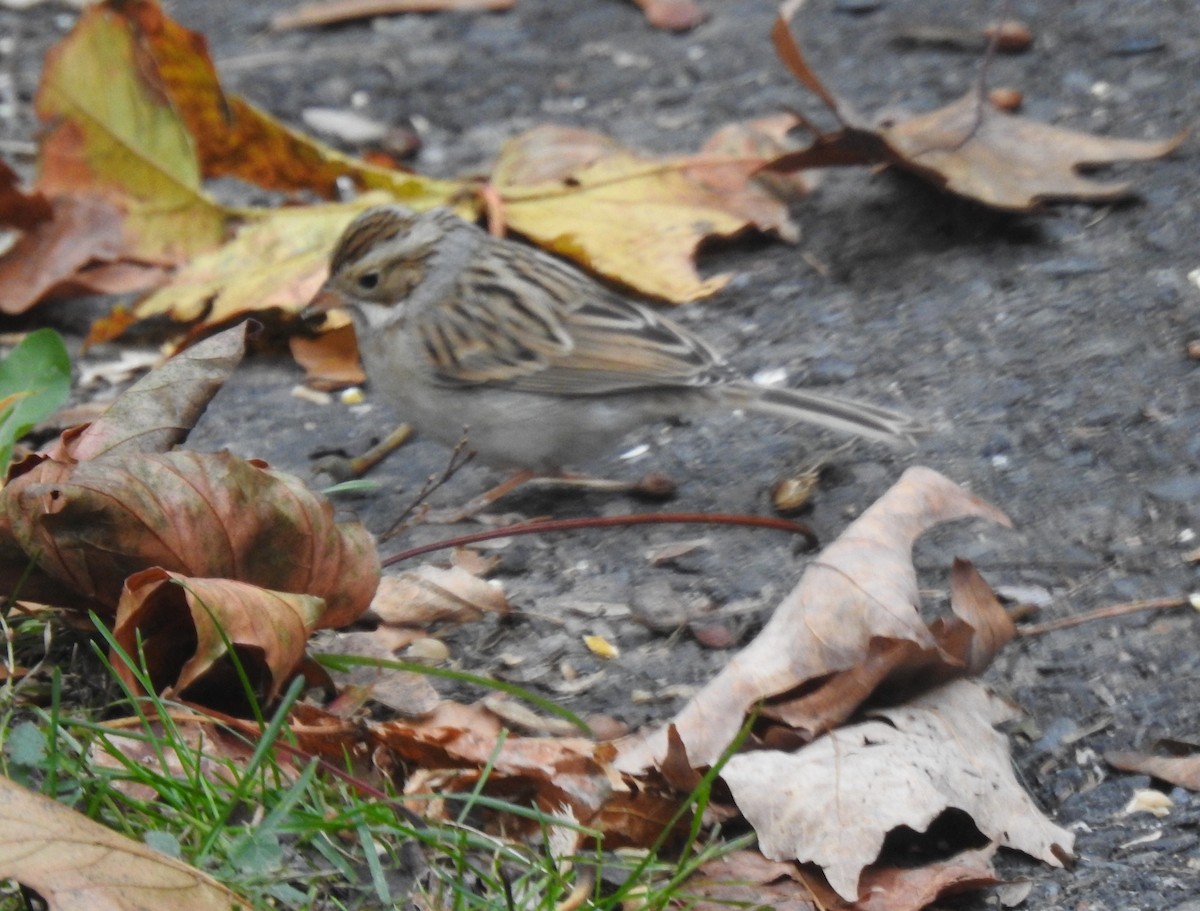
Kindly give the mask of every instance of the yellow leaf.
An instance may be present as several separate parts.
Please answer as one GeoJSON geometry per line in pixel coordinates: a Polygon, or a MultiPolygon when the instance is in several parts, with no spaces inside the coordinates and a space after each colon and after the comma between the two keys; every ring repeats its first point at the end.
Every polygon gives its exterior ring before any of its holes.
{"type": "Polygon", "coordinates": [[[295,313],[313,297],[327,275],[329,254],[338,237],[355,215],[368,207],[388,200],[383,194],[369,194],[352,203],[293,207],[255,212],[255,220],[241,228],[232,240],[215,251],[197,257],[177,272],[168,284],[135,305],[134,314],[139,319],[166,314],[179,321],[188,322],[203,319],[202,325],[222,324],[244,314],[276,308],[295,313]]]}
{"type": "Polygon", "coordinates": [[[182,120],[146,69],[139,66],[137,48],[127,23],[103,5],[85,10],[73,32],[47,54],[45,69],[35,102],[39,116],[50,124],[41,145],[39,190],[51,195],[100,193],[126,212],[124,247],[127,255],[153,260],[176,261],[212,247],[221,241],[230,214],[202,191],[200,166],[192,140],[182,120]]]}
{"type": "Polygon", "coordinates": [[[12,878],[39,893],[52,911],[86,908],[90,911],[133,911],[137,909],[171,907],[174,911],[226,911],[250,908],[234,893],[199,870],[119,834],[50,799],[27,790],[5,778],[0,778],[0,878],[12,878]]]}
{"type": "Polygon", "coordinates": [[[699,244],[707,238],[732,236],[751,225],[746,217],[730,210],[723,196],[689,177],[687,170],[696,166],[696,159],[660,160],[642,156],[595,132],[545,125],[519,136],[504,147],[491,180],[503,199],[505,219],[512,228],[542,246],[575,259],[595,271],[649,296],[679,303],[715,293],[729,281],[729,275],[700,278],[692,260],[699,244]]]}

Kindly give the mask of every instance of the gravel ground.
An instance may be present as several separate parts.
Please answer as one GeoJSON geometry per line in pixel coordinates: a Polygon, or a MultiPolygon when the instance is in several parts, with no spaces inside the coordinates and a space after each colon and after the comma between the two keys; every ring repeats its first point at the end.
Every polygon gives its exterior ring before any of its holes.
{"type": "MultiPolygon", "coordinates": [[[[828,541],[913,463],[934,467],[1010,512],[1014,531],[963,523],[928,535],[916,552],[927,588],[942,591],[953,555],[971,558],[994,586],[1044,603],[1043,620],[1111,604],[1198,590],[1194,530],[1200,527],[1200,395],[1186,343],[1200,335],[1200,290],[1187,274],[1198,267],[1200,171],[1193,139],[1170,158],[1120,170],[1139,187],[1139,199],[1116,207],[1061,205],[1037,216],[999,216],[891,174],[836,172],[795,212],[805,231],[799,248],[760,241],[722,247],[703,258],[704,269],[737,273],[728,289],[675,315],[716,342],[740,368],[786,368],[791,384],[811,383],[923,415],[934,429],[914,453],[898,455],[739,417],[665,427],[645,435],[646,457],[591,465],[597,473],[634,477],[653,467],[683,482],[672,509],[764,512],[774,478],[828,456],[833,463],[806,519],[828,541]]],[[[712,18],[685,36],[655,32],[621,0],[521,0],[509,14],[413,16],[282,35],[266,31],[268,16],[288,3],[178,0],[164,4],[182,22],[205,33],[227,85],[292,124],[310,107],[352,108],[382,123],[415,124],[424,145],[413,165],[436,176],[485,171],[505,138],[547,121],[590,127],[648,151],[690,150],[724,123],[809,103],[773,55],[767,36],[776,8],[769,0],[704,0],[712,18]]],[[[695,631],[715,628],[745,642],[804,568],[788,540],[761,533],[656,529],[525,539],[503,550],[502,578],[520,610],[514,619],[455,632],[447,640],[461,665],[545,689],[578,711],[604,711],[634,726],[668,714],[732,654],[700,644],[695,631]],[[655,545],[699,536],[704,544],[665,566],[652,566],[645,553],[655,545]],[[621,659],[604,664],[580,645],[581,633],[603,634],[622,648],[621,659]],[[555,692],[563,662],[596,680],[581,694],[555,692]]],[[[1176,789],[1169,816],[1123,815],[1131,794],[1150,780],[1111,771],[1101,758],[1106,750],[1150,746],[1161,736],[1200,742],[1200,655],[1194,611],[1137,614],[1020,641],[999,658],[988,679],[1027,709],[1033,721],[1014,739],[1019,769],[1043,807],[1078,834],[1076,868],[1055,872],[1013,858],[1009,871],[1035,880],[1026,907],[1042,909],[1192,909],[1200,888],[1200,796],[1176,789]]],[[[995,59],[990,81],[1021,88],[1034,118],[1108,135],[1161,138],[1193,125],[1200,93],[1200,21],[1190,0],[1087,0],[1061,5],[1014,0],[1010,14],[1028,21],[1037,40],[1030,54],[995,59]]],[[[997,5],[971,0],[940,6],[889,0],[862,16],[816,0],[801,15],[804,43],[818,72],[863,110],[934,107],[965,93],[977,73],[977,55],[895,46],[894,31],[935,18],[965,23],[994,19],[997,5]]],[[[254,358],[219,396],[191,443],[198,448],[223,446],[305,474],[318,449],[364,449],[387,418],[383,402],[367,414],[293,399],[299,369],[266,355],[254,358]]],[[[17,152],[36,132],[30,105],[42,54],[73,19],[62,7],[41,6],[27,12],[1,11],[0,138],[17,152]]],[[[343,501],[376,531],[385,527],[425,476],[443,467],[445,451],[418,441],[378,472],[389,493],[343,501]]],[[[511,497],[505,507],[529,515],[594,515],[630,508],[603,498],[530,492],[511,497]]],[[[461,502],[495,477],[472,466],[436,495],[442,503],[461,502]]],[[[59,303],[31,317],[77,332],[92,309],[59,303]]],[[[413,541],[443,536],[444,530],[420,529],[413,541]]]]}

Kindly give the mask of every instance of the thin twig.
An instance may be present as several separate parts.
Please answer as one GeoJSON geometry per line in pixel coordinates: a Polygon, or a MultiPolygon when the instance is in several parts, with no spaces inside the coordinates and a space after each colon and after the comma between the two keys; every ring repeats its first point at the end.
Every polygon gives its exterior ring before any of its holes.
{"type": "Polygon", "coordinates": [[[379,540],[388,540],[409,526],[404,521],[412,516],[428,497],[445,484],[460,470],[468,464],[476,455],[475,451],[469,449],[466,433],[452,449],[446,468],[439,474],[430,475],[411,503],[402,511],[400,515],[379,540]]]}
{"type": "Polygon", "coordinates": [[[1117,605],[1113,605],[1043,623],[1018,628],[1018,636],[1029,637],[1072,627],[1095,621],[1117,617],[1144,611],[1165,610],[1190,606],[1193,596],[1183,595],[1134,601],[1117,605]]]}

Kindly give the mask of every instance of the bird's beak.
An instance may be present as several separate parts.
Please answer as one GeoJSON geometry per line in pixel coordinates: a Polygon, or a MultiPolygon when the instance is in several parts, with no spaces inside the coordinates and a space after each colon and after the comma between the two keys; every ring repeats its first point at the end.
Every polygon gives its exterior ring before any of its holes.
{"type": "Polygon", "coordinates": [[[311,328],[320,329],[325,321],[326,314],[334,310],[345,309],[346,303],[342,295],[325,284],[300,313],[301,320],[311,328]]]}

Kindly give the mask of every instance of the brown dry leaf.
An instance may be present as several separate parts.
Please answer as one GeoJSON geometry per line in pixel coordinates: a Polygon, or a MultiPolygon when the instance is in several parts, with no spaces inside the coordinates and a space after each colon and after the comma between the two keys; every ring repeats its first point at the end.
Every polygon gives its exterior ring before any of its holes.
{"type": "Polygon", "coordinates": [[[169,906],[175,911],[226,911],[251,908],[241,898],[203,872],[115,832],[54,801],[0,778],[0,878],[12,878],[41,895],[51,911],[74,911],[83,907],[93,911],[132,911],[169,906]]]}
{"type": "Polygon", "coordinates": [[[789,0],[783,6],[771,33],[779,56],[804,86],[818,96],[842,126],[834,133],[818,133],[808,148],[781,156],[767,168],[784,172],[832,166],[888,164],[907,170],[940,187],[995,208],[1012,211],[1032,211],[1044,202],[1057,200],[1103,202],[1127,197],[1132,193],[1131,183],[1098,181],[1080,172],[1104,164],[1162,157],[1178,147],[1187,134],[1154,141],[1106,138],[1059,128],[1004,112],[980,98],[976,90],[936,111],[901,118],[887,117],[874,124],[827,88],[809,66],[788,24],[805,0],[789,0]]]}
{"type": "MultiPolygon", "coordinates": [[[[226,579],[192,578],[154,568],[129,576],[116,611],[113,633],[117,644],[130,657],[142,653],[155,691],[239,715],[246,706],[246,697],[226,642],[235,650],[237,658],[263,704],[272,705],[288,682],[297,674],[304,659],[307,640],[324,612],[324,602],[316,596],[278,592],[226,579]]],[[[113,650],[110,658],[118,674],[134,692],[142,693],[136,674],[113,650]]]]}
{"type": "MultiPolygon", "coordinates": [[[[176,713],[171,718],[171,733],[167,735],[162,722],[133,718],[112,720],[105,723],[105,731],[92,740],[88,752],[89,765],[117,773],[127,773],[131,762],[181,780],[192,780],[197,774],[206,780],[235,785],[236,774],[233,769],[246,769],[254,756],[254,740],[241,736],[213,720],[200,715],[189,718],[176,713]],[[176,744],[183,744],[183,750],[176,749],[176,744]]],[[[114,774],[111,785],[121,793],[149,802],[161,800],[159,789],[123,774],[114,774]]],[[[290,769],[284,760],[285,754],[277,753],[279,769],[286,774],[290,769]]]]}
{"type": "MultiPolygon", "coordinates": [[[[734,737],[747,711],[762,700],[780,696],[820,678],[839,697],[821,708],[819,730],[847,717],[880,681],[909,660],[919,659],[924,652],[938,654],[946,664],[962,664],[940,650],[937,636],[921,619],[916,574],[910,558],[914,540],[935,524],[970,517],[981,517],[1009,525],[1003,513],[929,468],[911,468],[810,565],[793,591],[782,601],[763,631],[690,701],[673,720],[696,768],[713,764],[734,737]]],[[[666,725],[622,742],[617,767],[632,774],[658,764],[666,753],[666,725]]],[[[821,688],[805,698],[820,699],[821,688]]]]}
{"type": "Polygon", "coordinates": [[[685,31],[696,27],[707,19],[707,14],[695,0],[633,0],[642,9],[647,21],[652,27],[673,31],[685,31]]]}
{"type": "Polygon", "coordinates": [[[447,11],[503,11],[511,9],[517,0],[326,0],[298,5],[296,8],[274,15],[269,26],[275,31],[328,25],[368,18],[406,13],[427,13],[447,11]]]}
{"type": "Polygon", "coordinates": [[[123,216],[112,204],[97,196],[62,197],[55,199],[51,214],[44,220],[30,226],[0,258],[0,312],[17,315],[44,300],[81,294],[118,294],[144,289],[164,280],[169,271],[162,265],[119,260],[123,254],[122,233],[123,216]]]}
{"type": "Polygon", "coordinates": [[[379,560],[368,532],[358,523],[336,523],[330,501],[308,490],[298,478],[228,454],[181,451],[165,453],[124,453],[74,465],[46,460],[8,484],[3,493],[15,536],[26,553],[41,553],[41,571],[112,613],[126,577],[153,566],[190,576],[234,579],[272,590],[316,595],[325,599],[327,609],[318,626],[341,627],[366,611],[379,579],[379,560]]]}
{"type": "Polygon", "coordinates": [[[769,860],[757,851],[743,850],[730,853],[704,864],[680,888],[681,903],[690,911],[727,911],[731,908],[768,906],[776,911],[827,911],[830,905],[817,903],[794,863],[769,860]]]}
{"type": "Polygon", "coordinates": [[[135,384],[93,425],[67,431],[50,450],[14,466],[9,482],[0,493],[0,578],[18,578],[32,554],[39,554],[40,576],[78,596],[54,603],[113,612],[127,576],[154,566],[189,576],[235,579],[272,590],[321,596],[327,604],[320,626],[341,626],[366,610],[378,582],[381,567],[370,536],[358,523],[335,523],[332,505],[293,476],[224,453],[160,452],[182,439],[241,356],[244,327],[231,328],[167,363],[135,384]]]}
{"type": "Polygon", "coordinates": [[[869,866],[863,871],[859,881],[860,894],[864,897],[853,905],[854,911],[917,911],[934,905],[941,899],[999,884],[1003,881],[996,874],[992,861],[996,851],[995,845],[980,849],[964,851],[949,858],[917,867],[895,867],[880,865],[869,866]]]}
{"type": "Polygon", "coordinates": [[[169,283],[137,303],[132,311],[138,320],[164,314],[179,322],[190,323],[193,334],[226,324],[246,315],[275,309],[291,314],[299,311],[312,299],[327,276],[329,254],[343,230],[357,214],[369,207],[389,200],[384,194],[374,193],[363,196],[352,203],[288,207],[261,212],[228,243],[211,252],[196,257],[174,274],[169,283]]]}
{"type": "Polygon", "coordinates": [[[833,889],[847,901],[859,900],[861,871],[875,860],[888,832],[902,825],[921,833],[949,807],[965,811],[985,837],[1059,867],[1072,852],[1074,836],[1043,816],[1015,778],[1005,736],[993,727],[1016,716],[1012,710],[972,681],[955,681],[898,707],[870,713],[875,719],[834,731],[793,753],[764,750],[731,757],[721,774],[739,807],[758,834],[760,848],[767,857],[818,863],[833,889]]]}
{"type": "Polygon", "coordinates": [[[727,208],[742,215],[759,230],[775,232],[781,239],[794,244],[799,238],[799,228],[791,218],[788,203],[810,193],[818,180],[811,174],[785,175],[762,170],[763,164],[778,157],[793,145],[786,137],[801,122],[794,114],[781,114],[726,125],[715,132],[703,145],[694,164],[684,171],[688,177],[722,197],[727,208]]]}
{"type": "Polygon", "coordinates": [[[250,325],[244,323],[212,336],[162,364],[140,379],[113,402],[100,418],[73,434],[65,434],[59,444],[46,453],[52,458],[79,462],[118,454],[165,452],[185,439],[214,396],[241,362],[250,325]]]}
{"type": "Polygon", "coordinates": [[[384,624],[396,626],[423,626],[440,621],[463,623],[475,621],[488,613],[507,614],[510,607],[501,585],[482,579],[458,566],[442,568],[426,564],[414,570],[382,578],[371,608],[384,624]]]}
{"type": "Polygon", "coordinates": [[[1170,741],[1163,745],[1169,748],[1171,756],[1133,751],[1111,751],[1104,754],[1105,761],[1117,769],[1144,774],[1193,791],[1200,791],[1200,746],[1178,741],[1170,741]]]}
{"type": "Polygon", "coordinates": [[[729,281],[728,274],[701,279],[692,263],[698,245],[710,237],[729,237],[754,226],[734,201],[688,176],[698,158],[654,159],[625,148],[600,133],[574,128],[548,125],[536,128],[506,143],[491,179],[503,202],[503,215],[510,227],[546,248],[576,260],[596,272],[648,296],[678,303],[715,293],[729,281]]]}
{"type": "Polygon", "coordinates": [[[422,770],[463,770],[445,777],[441,786],[447,793],[475,788],[483,769],[488,769],[485,793],[529,800],[552,813],[569,806],[576,819],[587,825],[606,805],[612,789],[610,778],[596,755],[598,746],[589,739],[509,736],[501,739],[501,719],[481,705],[465,705],[447,701],[438,706],[431,716],[416,722],[391,721],[372,726],[368,734],[373,745],[422,770]]]}
{"type": "MultiPolygon", "coordinates": [[[[288,340],[289,350],[296,363],[304,369],[306,386],[320,390],[336,390],[365,384],[366,376],[359,357],[353,325],[347,321],[345,325],[326,330],[314,338],[298,335],[291,336],[288,340]]],[[[326,325],[333,325],[332,313],[327,315],[326,325]]]]}

